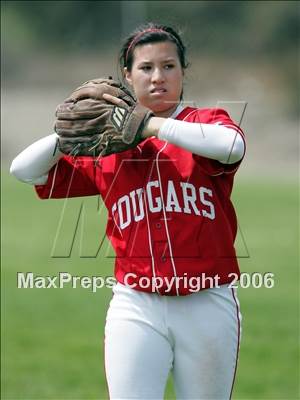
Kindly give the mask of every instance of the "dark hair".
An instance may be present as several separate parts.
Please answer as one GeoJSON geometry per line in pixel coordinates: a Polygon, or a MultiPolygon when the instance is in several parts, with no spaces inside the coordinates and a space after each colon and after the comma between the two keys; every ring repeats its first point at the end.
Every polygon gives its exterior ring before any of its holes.
{"type": "Polygon", "coordinates": [[[172,28],[168,26],[150,22],[140,26],[126,38],[120,52],[120,57],[119,57],[121,73],[123,77],[123,70],[125,66],[129,72],[131,71],[133,62],[133,56],[134,50],[136,46],[151,43],[163,42],[167,41],[171,42],[175,44],[182,69],[186,69],[188,65],[185,54],[186,53],[186,49],[178,32],[177,32],[172,28]]]}

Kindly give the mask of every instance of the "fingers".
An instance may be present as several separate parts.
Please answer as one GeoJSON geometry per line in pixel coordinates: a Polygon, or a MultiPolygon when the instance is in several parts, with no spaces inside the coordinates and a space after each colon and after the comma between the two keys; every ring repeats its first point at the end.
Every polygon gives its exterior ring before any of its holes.
{"type": "Polygon", "coordinates": [[[106,80],[100,80],[89,81],[84,84],[73,91],[73,93],[65,100],[67,101],[71,101],[76,102],[80,100],[87,99],[103,100],[103,94],[104,93],[108,91],[109,93],[112,89],[116,94],[118,89],[111,86],[106,80]]]}
{"type": "Polygon", "coordinates": [[[116,105],[127,109],[128,107],[127,103],[121,99],[111,95],[107,93],[104,93],[103,96],[103,98],[107,101],[116,105]]]}
{"type": "Polygon", "coordinates": [[[94,85],[90,84],[79,88],[74,91],[66,100],[67,101],[72,101],[76,102],[80,100],[90,98],[100,100],[102,99],[103,92],[97,87],[94,85]]]}

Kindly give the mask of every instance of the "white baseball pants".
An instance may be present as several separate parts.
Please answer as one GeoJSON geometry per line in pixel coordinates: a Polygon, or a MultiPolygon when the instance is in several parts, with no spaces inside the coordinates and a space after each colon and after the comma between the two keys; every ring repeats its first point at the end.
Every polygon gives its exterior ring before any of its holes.
{"type": "Polygon", "coordinates": [[[108,310],[105,331],[105,367],[110,399],[162,400],[169,372],[173,373],[173,378],[177,399],[201,400],[212,399],[230,399],[236,370],[241,331],[239,305],[235,291],[226,285],[201,291],[187,296],[160,296],[156,294],[142,292],[117,284],[114,288],[114,294],[108,310]]]}

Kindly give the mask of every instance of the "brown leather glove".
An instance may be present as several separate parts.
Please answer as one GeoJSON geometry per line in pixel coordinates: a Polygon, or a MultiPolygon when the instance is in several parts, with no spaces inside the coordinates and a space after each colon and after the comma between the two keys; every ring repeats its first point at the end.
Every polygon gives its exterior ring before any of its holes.
{"type": "Polygon", "coordinates": [[[56,119],[54,128],[59,137],[58,142],[59,149],[66,154],[77,156],[104,156],[125,151],[136,146],[143,140],[141,133],[147,121],[153,114],[150,110],[137,103],[129,90],[111,78],[101,78],[88,81],[75,90],[65,101],[56,108],[56,119]],[[106,101],[103,97],[104,92],[121,100],[120,105],[117,106],[106,101]]]}

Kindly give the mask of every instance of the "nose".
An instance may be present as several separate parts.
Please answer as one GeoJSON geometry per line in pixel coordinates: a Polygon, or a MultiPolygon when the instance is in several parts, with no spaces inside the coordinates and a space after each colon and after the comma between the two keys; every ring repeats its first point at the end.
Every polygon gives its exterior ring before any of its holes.
{"type": "Polygon", "coordinates": [[[151,76],[152,83],[160,83],[164,82],[165,79],[164,76],[163,70],[159,68],[155,68],[153,72],[152,77],[151,76]]]}

